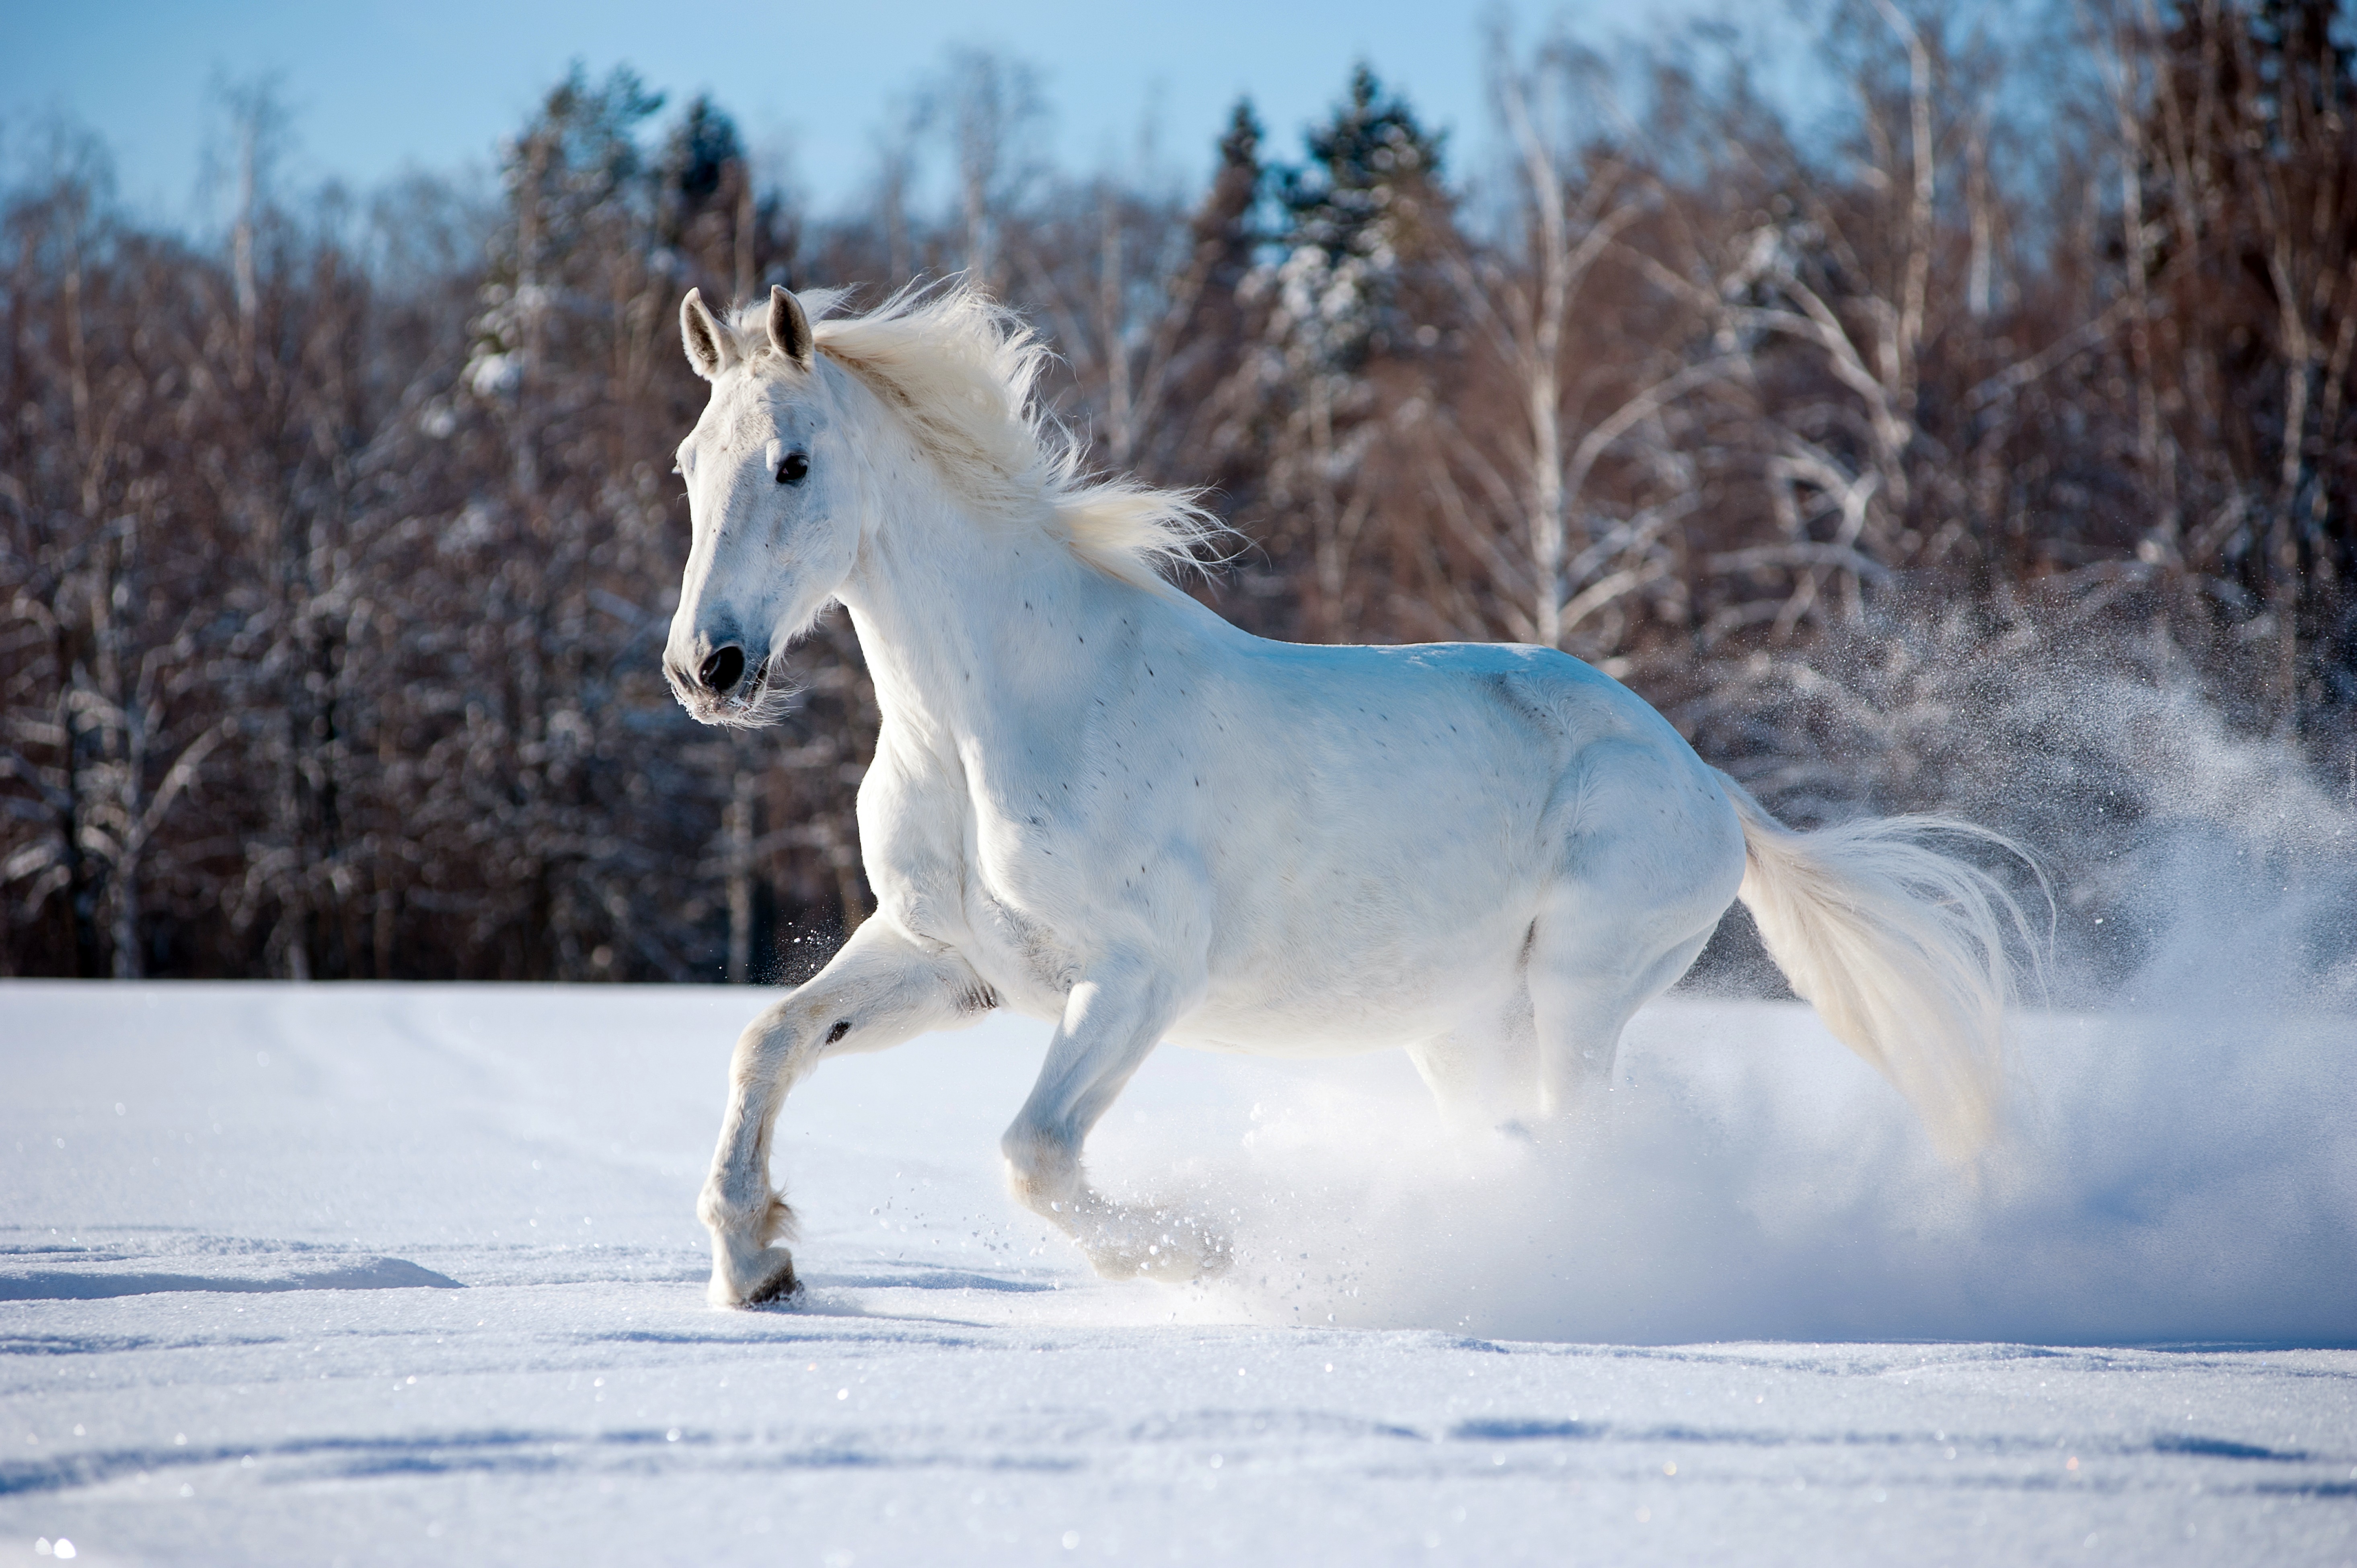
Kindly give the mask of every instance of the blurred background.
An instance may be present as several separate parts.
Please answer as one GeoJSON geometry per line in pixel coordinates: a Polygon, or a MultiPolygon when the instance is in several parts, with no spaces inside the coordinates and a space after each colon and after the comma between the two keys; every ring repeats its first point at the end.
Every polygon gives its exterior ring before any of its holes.
{"type": "Polygon", "coordinates": [[[869,908],[850,810],[876,722],[857,647],[837,611],[794,659],[808,693],[782,727],[748,736],[698,728],[673,703],[656,664],[688,537],[670,453],[702,402],[677,340],[678,297],[849,284],[871,305],[910,280],[966,272],[1021,310],[1060,355],[1051,396],[1102,467],[1204,489],[1236,546],[1195,591],[1253,631],[1309,641],[1506,639],[1555,644],[1620,676],[1792,821],[1950,807],[2025,836],[2055,876],[2066,976],[2132,975],[2183,933],[2184,908],[2140,898],[2159,856],[2298,896],[2297,968],[2351,980],[2357,748],[2357,23],[2321,0],[2084,0],[1988,5],[1836,0],[1765,13],[1660,7],[1636,38],[1595,6],[1546,19],[1341,6],[1200,9],[1147,19],[1043,5],[968,16],[705,17],[692,29],[591,6],[492,16],[117,14],[13,18],[0,110],[0,974],[759,982],[803,975],[869,908]]]}

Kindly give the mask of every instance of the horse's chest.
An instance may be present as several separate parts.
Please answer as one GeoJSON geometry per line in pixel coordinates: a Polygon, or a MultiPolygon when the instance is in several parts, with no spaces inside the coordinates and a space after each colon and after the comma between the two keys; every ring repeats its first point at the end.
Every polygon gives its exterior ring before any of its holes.
{"type": "Polygon", "coordinates": [[[1070,737],[964,751],[931,768],[910,768],[862,793],[863,835],[888,864],[870,867],[880,899],[891,893],[916,933],[954,947],[1010,1006],[1036,1014],[1056,1015],[1071,987],[1107,961],[1159,955],[1200,936],[1200,889],[1195,879],[1173,875],[1165,853],[1178,828],[1168,785],[1185,773],[1136,734],[1125,731],[1078,745],[1070,737]]]}
{"type": "Polygon", "coordinates": [[[1071,931],[1072,890],[1059,886],[1057,848],[1034,824],[982,821],[938,799],[933,804],[952,809],[920,815],[878,812],[870,843],[870,875],[881,908],[919,938],[954,948],[1006,1004],[1019,1011],[1053,1015],[1082,972],[1088,955],[1071,931]]]}

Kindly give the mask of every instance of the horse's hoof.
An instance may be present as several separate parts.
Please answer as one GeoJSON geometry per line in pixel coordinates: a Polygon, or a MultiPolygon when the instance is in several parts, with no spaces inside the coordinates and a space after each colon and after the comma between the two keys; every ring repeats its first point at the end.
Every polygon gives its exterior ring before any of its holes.
{"type": "Polygon", "coordinates": [[[741,1289],[717,1271],[715,1274],[707,1294],[714,1305],[724,1308],[758,1306],[790,1300],[802,1291],[790,1253],[781,1248],[765,1249],[757,1262],[761,1266],[751,1277],[751,1283],[741,1289]]]}
{"type": "Polygon", "coordinates": [[[800,1296],[803,1288],[790,1262],[780,1272],[748,1293],[745,1299],[746,1306],[755,1306],[788,1301],[800,1296]]]}

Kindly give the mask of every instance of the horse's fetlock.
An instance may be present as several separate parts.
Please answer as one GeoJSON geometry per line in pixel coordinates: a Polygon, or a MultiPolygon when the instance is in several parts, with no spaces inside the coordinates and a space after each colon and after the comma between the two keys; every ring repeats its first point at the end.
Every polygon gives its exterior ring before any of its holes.
{"type": "Polygon", "coordinates": [[[697,1219],[713,1233],[758,1233],[769,1240],[773,1225],[791,1226],[791,1213],[781,1195],[769,1189],[765,1185],[749,1191],[738,1190],[716,1175],[700,1192],[697,1200],[697,1219]]]}

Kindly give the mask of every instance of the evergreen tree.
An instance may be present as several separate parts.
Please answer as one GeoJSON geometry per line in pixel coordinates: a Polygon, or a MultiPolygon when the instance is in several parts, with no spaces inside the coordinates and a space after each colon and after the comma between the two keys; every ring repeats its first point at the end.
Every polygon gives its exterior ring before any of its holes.
{"type": "Polygon", "coordinates": [[[1277,172],[1275,195],[1285,217],[1284,256],[1275,268],[1275,325],[1292,357],[1334,374],[1356,371],[1371,350],[1405,340],[1395,318],[1405,271],[1422,259],[1446,214],[1440,187],[1441,136],[1426,131],[1403,98],[1388,93],[1363,61],[1354,70],[1347,97],[1327,124],[1307,134],[1307,164],[1277,172]]]}
{"type": "Polygon", "coordinates": [[[1353,71],[1347,98],[1327,125],[1308,134],[1308,165],[1282,172],[1278,195],[1288,216],[1290,242],[1318,245],[1334,265],[1352,257],[1375,259],[1410,248],[1419,236],[1425,203],[1440,177],[1443,135],[1425,130],[1403,97],[1388,93],[1363,61],[1353,71]]]}
{"type": "Polygon", "coordinates": [[[647,91],[635,72],[619,66],[594,85],[577,62],[562,83],[550,92],[538,117],[510,148],[508,177],[511,201],[554,202],[567,216],[603,206],[626,193],[644,172],[644,159],[638,140],[640,125],[662,108],[665,95],[647,91]]]}
{"type": "Polygon", "coordinates": [[[742,179],[746,154],[735,121],[703,94],[691,102],[667,139],[660,168],[662,216],[666,240],[675,244],[706,209],[729,204],[736,195],[735,182],[742,179]]]}
{"type": "Polygon", "coordinates": [[[720,190],[727,166],[743,158],[744,151],[735,122],[705,94],[694,99],[669,137],[662,168],[667,189],[692,209],[708,200],[720,190]]]}
{"type": "Polygon", "coordinates": [[[1229,127],[1218,142],[1219,164],[1209,190],[1189,224],[1198,258],[1208,263],[1210,285],[1223,295],[1232,295],[1251,271],[1258,248],[1265,241],[1261,211],[1267,174],[1259,156],[1264,132],[1248,99],[1239,99],[1232,113],[1229,127]]]}

